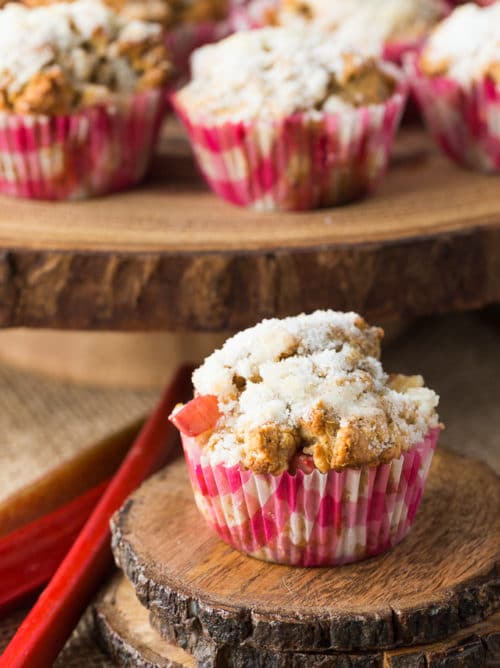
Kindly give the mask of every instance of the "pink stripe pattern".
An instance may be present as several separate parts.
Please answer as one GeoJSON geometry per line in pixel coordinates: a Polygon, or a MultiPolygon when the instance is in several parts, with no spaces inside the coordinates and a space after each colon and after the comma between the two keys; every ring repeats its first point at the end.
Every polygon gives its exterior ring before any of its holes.
{"type": "Polygon", "coordinates": [[[277,476],[269,474],[255,474],[238,466],[210,465],[195,439],[182,435],[183,447],[197,506],[209,525],[222,540],[243,553],[267,561],[298,566],[336,566],[362,560],[382,553],[392,548],[406,536],[415,519],[439,436],[439,429],[432,429],[421,443],[414,446],[399,458],[383,465],[323,473],[316,470],[308,474],[298,471],[294,476],[287,472],[277,476]]]}
{"type": "Polygon", "coordinates": [[[382,178],[387,168],[395,133],[400,121],[406,98],[406,84],[402,81],[396,93],[385,103],[332,114],[320,113],[314,114],[298,113],[276,121],[228,122],[218,125],[207,125],[197,120],[182,106],[178,94],[171,97],[174,108],[186,127],[198,165],[208,184],[217,195],[234,204],[259,210],[283,210],[298,211],[338,205],[355,200],[372,191],[382,178]]]}
{"type": "Polygon", "coordinates": [[[429,130],[440,147],[450,158],[461,165],[475,170],[492,173],[500,171],[500,86],[487,77],[467,90],[456,81],[447,76],[427,77],[420,70],[416,57],[405,61],[414,94],[417,99],[429,130]]]}
{"type": "Polygon", "coordinates": [[[90,107],[72,114],[54,117],[0,113],[0,192],[19,197],[48,200],[83,199],[125,189],[141,181],[149,165],[167,105],[164,91],[155,90],[135,95],[112,104],[90,107]]]}

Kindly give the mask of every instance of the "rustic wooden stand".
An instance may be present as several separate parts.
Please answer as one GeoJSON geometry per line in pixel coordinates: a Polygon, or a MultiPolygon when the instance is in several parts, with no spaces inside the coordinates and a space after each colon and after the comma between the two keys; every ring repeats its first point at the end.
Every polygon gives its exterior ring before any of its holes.
{"type": "MultiPolygon", "coordinates": [[[[391,552],[375,559],[337,569],[300,569],[269,564],[241,555],[220,541],[204,524],[194,504],[184,464],[181,459],[141,487],[113,520],[114,555],[135,589],[140,602],[150,611],[151,623],[168,642],[174,640],[195,655],[202,665],[219,666],[426,666],[486,666],[486,657],[500,660],[498,619],[474,628],[499,608],[500,480],[486,465],[438,450],[416,524],[408,537],[391,552]],[[469,663],[445,664],[448,652],[468,658],[469,663]],[[441,663],[425,663],[425,657],[443,655],[441,663]],[[405,658],[406,663],[395,662],[403,654],[405,658]],[[473,646],[465,639],[474,636],[473,646]],[[420,647],[438,642],[437,647],[420,647]]],[[[108,625],[130,646],[132,636],[124,637],[114,627],[112,614],[108,625]]],[[[114,634],[107,632],[108,643],[114,634]]]]}
{"type": "Polygon", "coordinates": [[[463,170],[442,157],[422,130],[404,130],[397,141],[391,170],[375,196],[342,208],[294,214],[264,214],[227,205],[209,192],[196,174],[186,141],[172,121],[148,182],[134,191],[81,203],[47,203],[0,198],[0,327],[19,326],[106,330],[230,330],[245,327],[266,316],[277,316],[326,307],[358,310],[372,320],[482,306],[500,299],[500,202],[497,179],[463,170]]]}

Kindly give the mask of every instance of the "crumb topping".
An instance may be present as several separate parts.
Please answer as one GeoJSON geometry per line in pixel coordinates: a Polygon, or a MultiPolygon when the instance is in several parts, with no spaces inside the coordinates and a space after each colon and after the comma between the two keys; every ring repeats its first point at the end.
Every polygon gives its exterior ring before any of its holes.
{"type": "MultiPolygon", "coordinates": [[[[127,19],[161,23],[164,28],[169,29],[180,25],[192,23],[200,23],[220,20],[226,17],[228,9],[228,0],[104,0],[107,5],[117,12],[122,13],[127,19]]],[[[30,7],[54,4],[62,0],[17,0],[30,7]]],[[[0,1],[0,7],[10,0],[0,1]]]]}
{"type": "Polygon", "coordinates": [[[427,35],[429,31],[447,12],[447,4],[442,0],[283,0],[273,17],[274,22],[283,25],[302,26],[306,23],[329,33],[335,33],[335,37],[345,44],[350,44],[377,52],[383,47],[384,43],[394,41],[399,42],[416,41],[427,35]]]}
{"type": "Polygon", "coordinates": [[[158,24],[135,21],[127,21],[98,0],[78,0],[72,3],[63,2],[31,9],[20,4],[10,3],[0,11],[0,109],[17,113],[65,114],[79,107],[106,101],[115,93],[129,93],[161,87],[167,78],[170,68],[162,41],[162,29],[158,24]]]}
{"type": "Polygon", "coordinates": [[[235,464],[239,462],[254,472],[276,474],[287,470],[294,455],[300,450],[313,457],[315,466],[321,471],[381,463],[400,456],[401,452],[422,440],[430,428],[439,424],[436,409],[438,397],[432,390],[425,388],[421,376],[387,376],[379,362],[382,330],[368,325],[358,314],[330,311],[318,311],[309,315],[267,320],[230,338],[221,349],[214,352],[192,376],[197,395],[217,395],[222,416],[213,432],[203,435],[204,451],[213,463],[235,464]]]}
{"type": "Polygon", "coordinates": [[[344,107],[378,104],[386,100],[394,91],[396,80],[392,70],[375,59],[341,47],[338,43],[318,31],[298,31],[286,28],[264,28],[235,34],[216,44],[203,47],[195,52],[192,59],[193,80],[179,92],[179,101],[191,111],[209,119],[238,121],[259,118],[278,118],[298,112],[332,112],[344,107]]]}
{"type": "Polygon", "coordinates": [[[488,75],[500,84],[500,2],[482,8],[470,3],[458,8],[433,31],[420,60],[421,69],[429,76],[448,75],[466,86],[488,75]]]}
{"type": "Polygon", "coordinates": [[[219,21],[225,18],[228,12],[228,0],[113,0],[120,3],[122,13],[128,18],[159,21],[165,28],[169,29],[180,25],[202,23],[212,21],[219,21]]]}

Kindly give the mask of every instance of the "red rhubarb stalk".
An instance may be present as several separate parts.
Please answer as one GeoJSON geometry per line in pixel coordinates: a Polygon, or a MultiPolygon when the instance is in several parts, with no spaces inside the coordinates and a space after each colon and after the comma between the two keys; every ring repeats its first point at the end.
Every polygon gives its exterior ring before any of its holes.
{"type": "Polygon", "coordinates": [[[153,413],[147,422],[64,560],[0,658],[0,667],[5,668],[46,668],[52,664],[112,565],[109,520],[135,488],[146,478],[165,464],[174,452],[177,441],[174,430],[166,419],[175,404],[186,399],[190,386],[190,368],[184,367],[179,370],[153,413]]]}
{"type": "Polygon", "coordinates": [[[62,561],[98,501],[108,485],[106,481],[56,510],[0,539],[0,613],[8,612],[20,601],[24,600],[30,594],[37,591],[48,582],[62,561]]]}

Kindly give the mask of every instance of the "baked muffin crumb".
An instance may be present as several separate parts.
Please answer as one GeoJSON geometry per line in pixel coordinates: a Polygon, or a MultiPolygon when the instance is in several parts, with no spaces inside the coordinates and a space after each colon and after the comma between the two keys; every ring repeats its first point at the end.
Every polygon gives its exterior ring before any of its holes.
{"type": "Polygon", "coordinates": [[[382,330],[368,325],[358,314],[329,311],[318,311],[312,314],[282,319],[267,320],[230,338],[220,350],[214,352],[193,375],[196,394],[217,395],[222,416],[211,434],[205,436],[204,451],[212,461],[232,465],[238,462],[254,472],[278,474],[287,470],[294,455],[299,452],[312,456],[316,467],[322,472],[382,463],[398,457],[406,450],[423,439],[429,430],[439,424],[436,409],[438,397],[432,390],[425,388],[421,376],[386,375],[379,360],[382,330]]]}
{"type": "Polygon", "coordinates": [[[298,27],[311,26],[335,35],[335,39],[347,44],[352,44],[374,52],[380,52],[386,42],[396,42],[400,43],[415,42],[424,38],[436,24],[447,12],[447,4],[442,0],[379,0],[375,1],[359,0],[282,0],[275,11],[271,13],[272,24],[298,27]]]}
{"type": "Polygon", "coordinates": [[[178,93],[178,101],[192,113],[215,122],[278,118],[300,112],[310,113],[333,112],[343,109],[384,103],[394,92],[397,82],[395,70],[375,58],[345,47],[319,31],[282,28],[264,28],[235,34],[216,44],[205,46],[195,52],[192,58],[192,81],[178,93]]]}
{"type": "Polygon", "coordinates": [[[56,115],[68,113],[85,106],[102,103],[116,95],[133,93],[162,87],[170,73],[170,65],[163,43],[161,25],[136,21],[127,22],[98,0],[77,0],[73,3],[63,2],[31,9],[19,4],[9,4],[0,11],[0,110],[17,113],[56,115]]]}
{"type": "Polygon", "coordinates": [[[458,8],[433,31],[420,58],[420,66],[425,75],[432,76],[449,75],[465,86],[489,76],[495,83],[500,83],[500,2],[484,7],[469,3],[458,8]]]}

